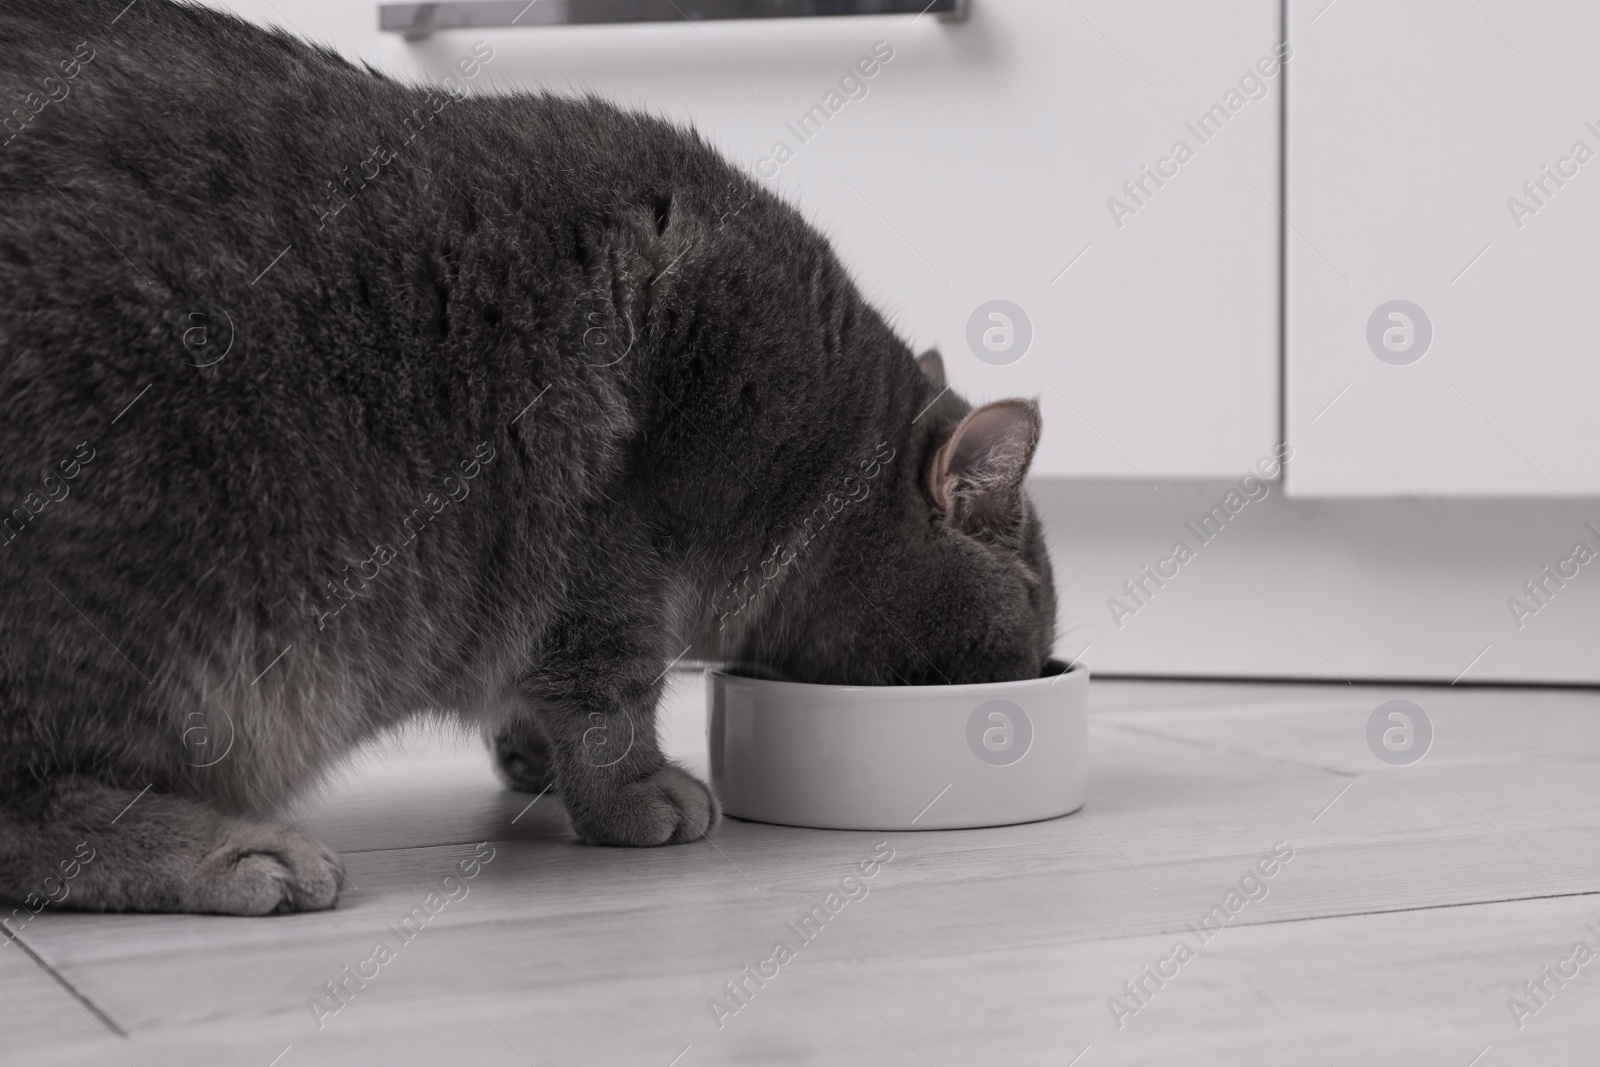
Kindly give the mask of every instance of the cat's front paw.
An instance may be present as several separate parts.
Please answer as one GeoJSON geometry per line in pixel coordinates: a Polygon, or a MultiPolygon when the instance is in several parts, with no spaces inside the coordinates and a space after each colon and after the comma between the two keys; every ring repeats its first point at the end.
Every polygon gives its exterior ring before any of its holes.
{"type": "Polygon", "coordinates": [[[496,774],[507,787],[518,791],[541,794],[552,789],[556,780],[548,742],[532,727],[518,729],[506,729],[494,736],[490,743],[496,774]]]}
{"type": "Polygon", "coordinates": [[[682,768],[669,763],[647,777],[627,784],[581,804],[568,804],[574,829],[582,839],[592,844],[642,847],[684,843],[704,838],[721,820],[720,804],[708,786],[682,768]]]}

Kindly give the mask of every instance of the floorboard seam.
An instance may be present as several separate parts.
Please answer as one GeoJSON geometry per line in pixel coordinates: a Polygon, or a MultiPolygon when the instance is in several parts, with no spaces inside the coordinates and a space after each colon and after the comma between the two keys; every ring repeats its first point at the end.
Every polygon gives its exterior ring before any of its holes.
{"type": "Polygon", "coordinates": [[[1385,915],[1490,905],[1595,896],[1600,896],[1600,890],[1591,890],[1455,902],[1417,905],[1389,908],[1377,908],[1368,910],[1263,920],[1229,925],[1224,928],[1278,925],[1355,917],[1385,915]]]}
{"type": "Polygon", "coordinates": [[[1335,687],[1373,689],[1408,688],[1446,690],[1562,690],[1581,694],[1593,693],[1600,688],[1600,682],[1495,680],[1461,680],[1449,683],[1440,678],[1367,678],[1341,679],[1313,676],[1213,675],[1173,673],[1147,674],[1100,671],[1093,674],[1094,680],[1134,683],[1207,684],[1234,684],[1265,687],[1272,686],[1335,687]]]}
{"type": "Polygon", "coordinates": [[[48,981],[52,981],[92,1014],[111,1031],[119,1037],[128,1038],[129,1034],[108,1013],[103,1010],[28,944],[17,934],[8,932],[8,942],[14,944],[30,958],[45,974],[48,981]]]}
{"type": "Polygon", "coordinates": [[[1299,769],[1316,771],[1342,778],[1355,779],[1362,777],[1359,773],[1292,760],[1234,748],[1161,732],[1147,727],[1105,722],[1091,718],[1091,724],[1134,734],[1140,736],[1179,743],[1216,752],[1222,752],[1246,758],[1257,759],[1299,769]]]}

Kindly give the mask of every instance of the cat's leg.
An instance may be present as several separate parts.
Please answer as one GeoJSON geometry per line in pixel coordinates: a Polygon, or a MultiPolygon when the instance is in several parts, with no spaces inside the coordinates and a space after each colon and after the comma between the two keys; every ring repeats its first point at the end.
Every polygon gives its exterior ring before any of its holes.
{"type": "Polygon", "coordinates": [[[336,856],[289,825],[229,813],[195,797],[110,787],[84,778],[69,777],[0,794],[0,896],[23,902],[27,912],[48,901],[58,906],[88,910],[194,912],[254,915],[332,908],[336,902],[340,866],[336,856]]]}
{"type": "Polygon", "coordinates": [[[703,838],[720,821],[720,805],[709,787],[683,768],[667,760],[658,746],[655,717],[668,662],[645,633],[594,615],[564,620],[559,658],[542,664],[523,681],[523,691],[536,701],[563,803],[577,835],[592,844],[648,846],[689,842],[703,838]]]}
{"type": "Polygon", "coordinates": [[[515,713],[493,729],[487,739],[496,772],[504,784],[511,789],[538,794],[553,790],[555,778],[550,742],[536,712],[530,709],[515,713]]]}

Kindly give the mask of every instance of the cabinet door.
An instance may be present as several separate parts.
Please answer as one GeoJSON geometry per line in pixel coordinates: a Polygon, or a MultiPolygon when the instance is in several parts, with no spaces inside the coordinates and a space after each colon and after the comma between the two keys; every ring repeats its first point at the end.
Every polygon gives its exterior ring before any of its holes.
{"type": "Polygon", "coordinates": [[[376,32],[374,5],[306,0],[212,0],[259,21],[281,24],[396,74],[438,79],[480,38],[496,53],[472,90],[585,90],[694,124],[734,159],[772,184],[828,232],[868,294],[914,344],[942,349],[955,387],[975,400],[1012,395],[1039,396],[1047,427],[1036,474],[1125,478],[1237,476],[1273,447],[1278,431],[1278,178],[1281,76],[1255,72],[1282,35],[1278,0],[1175,4],[1162,0],[976,0],[965,23],[926,17],[864,17],[445,32],[416,43],[376,32]],[[871,79],[852,79],[853,66],[876,51],[879,61],[871,79]]]}
{"type": "Polygon", "coordinates": [[[1571,496],[1600,494],[1600,360],[1596,358],[1595,311],[1600,272],[1600,71],[1592,57],[1600,36],[1600,7],[1586,0],[1291,0],[1288,19],[1294,52],[1288,93],[1287,418],[1294,453],[1287,488],[1298,496],[1417,495],[1571,496]]]}

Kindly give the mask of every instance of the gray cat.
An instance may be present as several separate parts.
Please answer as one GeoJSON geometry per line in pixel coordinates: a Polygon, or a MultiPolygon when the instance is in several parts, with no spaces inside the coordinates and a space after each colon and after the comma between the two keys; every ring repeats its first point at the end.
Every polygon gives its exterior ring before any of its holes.
{"type": "Polygon", "coordinates": [[[973,409],[946,388],[937,354],[916,359],[854,287],[822,236],[690,132],[589,99],[468,94],[493,48],[474,45],[441,87],[406,87],[305,43],[203,9],[149,0],[0,0],[0,470],[0,892],[25,905],[257,914],[332,907],[339,860],[288,825],[281,808],[354,748],[422,713],[448,714],[486,734],[513,786],[557,789],[577,836],[594,843],[645,846],[698,840],[720,817],[712,791],[659,752],[652,716],[673,660],[736,662],[795,680],[856,684],[963,683],[1036,677],[1051,647],[1056,603],[1038,519],[1020,488],[1041,428],[1034,403],[1010,400],[973,409]]]}

